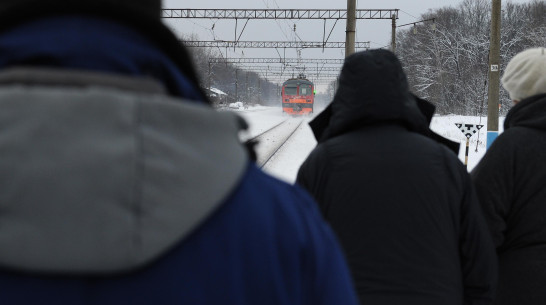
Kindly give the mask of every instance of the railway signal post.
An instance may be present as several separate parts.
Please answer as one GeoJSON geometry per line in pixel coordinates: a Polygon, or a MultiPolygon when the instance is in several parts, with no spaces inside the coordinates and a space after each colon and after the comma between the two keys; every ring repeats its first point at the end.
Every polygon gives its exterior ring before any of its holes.
{"type": "Polygon", "coordinates": [[[468,167],[469,144],[469,139],[475,134],[479,132],[479,131],[483,126],[484,125],[458,123],[454,123],[465,136],[466,138],[465,160],[465,163],[464,161],[465,167],[468,167]]]}

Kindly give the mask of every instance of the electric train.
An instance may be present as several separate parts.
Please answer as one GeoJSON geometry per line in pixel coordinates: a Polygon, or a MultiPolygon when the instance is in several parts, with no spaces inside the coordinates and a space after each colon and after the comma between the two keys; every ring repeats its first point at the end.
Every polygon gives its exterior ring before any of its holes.
{"type": "Polygon", "coordinates": [[[282,86],[282,111],[289,114],[296,115],[308,114],[313,113],[314,99],[314,84],[302,75],[298,76],[300,77],[290,79],[284,82],[282,86]]]}

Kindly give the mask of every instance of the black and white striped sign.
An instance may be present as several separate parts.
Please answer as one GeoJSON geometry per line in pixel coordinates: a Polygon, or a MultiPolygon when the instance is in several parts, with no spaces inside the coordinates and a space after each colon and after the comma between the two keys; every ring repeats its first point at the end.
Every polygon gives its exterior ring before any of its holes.
{"type": "Polygon", "coordinates": [[[455,124],[466,137],[468,139],[470,138],[480,130],[484,125],[470,124],[459,123],[455,123],[455,124]]]}

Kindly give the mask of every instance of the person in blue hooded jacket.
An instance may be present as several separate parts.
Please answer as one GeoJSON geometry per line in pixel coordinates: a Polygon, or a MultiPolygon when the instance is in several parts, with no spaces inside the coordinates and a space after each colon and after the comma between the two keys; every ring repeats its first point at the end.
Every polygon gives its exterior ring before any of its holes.
{"type": "Polygon", "coordinates": [[[0,200],[0,304],[357,304],[345,261],[333,233],[323,221],[312,200],[303,190],[281,182],[261,172],[250,159],[237,134],[246,124],[233,114],[216,112],[206,102],[186,50],[160,20],[160,1],[70,0],[38,1],[12,0],[0,4],[0,200]]]}

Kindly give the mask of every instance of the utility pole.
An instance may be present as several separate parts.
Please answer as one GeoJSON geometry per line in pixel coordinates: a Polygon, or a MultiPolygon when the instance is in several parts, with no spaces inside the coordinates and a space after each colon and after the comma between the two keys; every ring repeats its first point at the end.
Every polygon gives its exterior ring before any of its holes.
{"type": "Polygon", "coordinates": [[[235,102],[238,102],[238,69],[235,69],[235,102]]]}
{"type": "Polygon", "coordinates": [[[245,100],[244,104],[247,105],[248,105],[249,97],[249,90],[248,77],[248,73],[249,73],[247,70],[246,74],[245,91],[246,91],[245,94],[245,100]]]}
{"type": "Polygon", "coordinates": [[[488,102],[487,142],[487,147],[488,149],[498,135],[499,102],[500,58],[500,40],[501,18],[501,0],[492,0],[491,26],[490,37],[489,66],[488,102]]]}
{"type": "Polygon", "coordinates": [[[346,32],[345,53],[345,57],[349,56],[355,52],[355,42],[356,20],[356,0],[347,0],[347,17],[346,32]]]}
{"type": "Polygon", "coordinates": [[[396,50],[396,15],[393,15],[392,18],[392,25],[391,42],[391,50],[394,54],[396,50]]]}
{"type": "Polygon", "coordinates": [[[210,96],[211,92],[211,62],[209,62],[208,65],[208,91],[209,91],[208,93],[210,96]]]}
{"type": "Polygon", "coordinates": [[[258,78],[258,104],[261,104],[261,93],[262,95],[261,88],[261,78],[258,78]]]}

